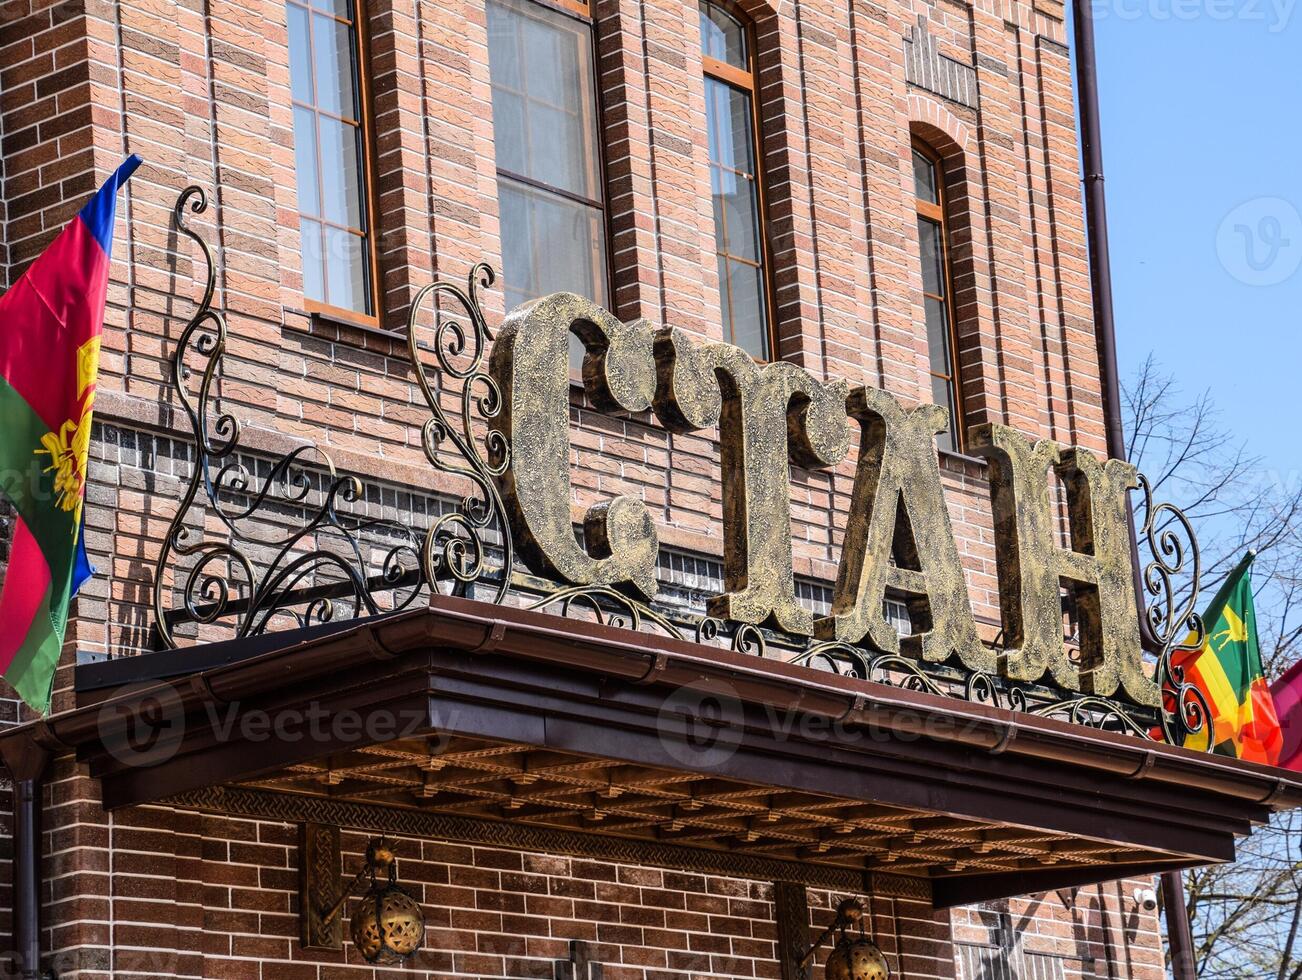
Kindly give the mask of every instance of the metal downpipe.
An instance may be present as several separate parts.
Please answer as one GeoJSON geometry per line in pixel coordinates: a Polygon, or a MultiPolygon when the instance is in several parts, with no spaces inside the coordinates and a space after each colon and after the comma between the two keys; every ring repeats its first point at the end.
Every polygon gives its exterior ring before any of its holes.
{"type": "MultiPolygon", "coordinates": [[[[1076,52],[1077,93],[1079,106],[1088,251],[1107,448],[1109,457],[1127,459],[1122,418],[1109,247],[1092,0],[1073,0],[1073,18],[1076,52]]],[[[1167,916],[1168,939],[1175,980],[1194,980],[1191,930],[1185,906],[1182,876],[1179,872],[1167,872],[1161,876],[1167,916]]],[[[1132,512],[1130,522],[1133,572],[1137,598],[1145,594],[1132,512]]],[[[1152,651],[1154,643],[1146,617],[1141,617],[1141,632],[1146,646],[1152,651]]]]}

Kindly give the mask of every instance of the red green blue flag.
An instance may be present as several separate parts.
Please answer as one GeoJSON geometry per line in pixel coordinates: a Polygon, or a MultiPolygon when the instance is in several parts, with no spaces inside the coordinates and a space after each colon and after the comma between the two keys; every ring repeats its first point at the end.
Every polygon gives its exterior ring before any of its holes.
{"type": "Polygon", "coordinates": [[[9,561],[0,592],[0,672],[27,704],[44,714],[49,710],[54,675],[62,648],[70,599],[91,573],[83,538],[83,506],[92,417],[116,211],[116,192],[142,163],[134,153],[124,162],[0,300],[0,488],[16,511],[9,561]]]}
{"type": "MultiPolygon", "coordinates": [[[[1195,685],[1206,697],[1211,710],[1215,743],[1212,749],[1214,753],[1275,766],[1279,760],[1283,741],[1275,705],[1264,671],[1258,642],[1250,567],[1255,555],[1250,551],[1226,580],[1204,615],[1205,636],[1200,649],[1176,652],[1172,664],[1185,668],[1185,679],[1195,685]]],[[[1205,729],[1186,738],[1185,746],[1206,751],[1209,733],[1205,729]]]]}

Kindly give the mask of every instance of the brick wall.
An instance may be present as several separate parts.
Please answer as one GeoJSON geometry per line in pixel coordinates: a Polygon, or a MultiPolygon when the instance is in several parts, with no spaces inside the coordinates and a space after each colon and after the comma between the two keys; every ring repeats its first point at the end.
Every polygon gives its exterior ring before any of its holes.
{"type": "MultiPolygon", "coordinates": [[[[228,0],[12,0],[0,18],[1,284],[11,283],[128,150],[148,161],[120,198],[88,502],[89,549],[102,574],[77,599],[56,705],[68,704],[73,650],[123,657],[152,647],[147,587],[187,460],[177,447],[168,360],[198,292],[199,258],[170,227],[177,191],[191,181],[209,191],[210,211],[191,220],[216,250],[218,302],[228,313],[231,344],[217,394],[266,443],[310,437],[329,450],[342,470],[377,476],[396,492],[436,495],[459,489],[436,478],[420,454],[421,401],[400,345],[388,337],[306,317],[295,206],[284,3],[228,0]]],[[[883,387],[910,401],[928,397],[909,154],[910,135],[925,137],[943,155],[951,200],[961,360],[968,422],[995,421],[1100,451],[1104,448],[1062,7],[1053,2],[743,2],[757,24],[761,117],[782,354],[814,373],[883,387]],[[906,42],[923,31],[933,56],[965,69],[960,83],[909,84],[906,42]]],[[[45,946],[65,957],[62,978],[152,977],[364,978],[379,973],[296,949],[291,827],[151,809],[104,815],[94,782],[65,759],[47,785],[45,946]]],[[[419,886],[434,926],[415,976],[532,976],[563,955],[560,939],[585,938],[601,944],[609,978],[776,976],[768,885],[411,841],[403,873],[419,886]]],[[[500,262],[484,7],[475,0],[369,0],[384,326],[401,328],[415,291],[433,278],[461,281],[475,261],[500,262]]],[[[703,338],[719,336],[695,5],[674,0],[600,0],[595,4],[617,315],[677,325],[703,338]]],[[[911,978],[955,976],[954,941],[992,946],[990,921],[1011,921],[1025,950],[1060,956],[1067,977],[1159,977],[1160,943],[1152,915],[1132,920],[1131,886],[1116,885],[943,916],[889,897],[874,900],[875,926],[895,965],[911,978]]],[[[718,448],[711,433],[672,437],[640,420],[606,418],[575,395],[572,464],[576,508],[628,491],[646,498],[668,546],[712,559],[719,554],[718,448]]],[[[853,476],[854,453],[841,467],[792,478],[796,572],[812,584],[832,580],[853,476]]],[[[941,463],[974,608],[989,636],[997,629],[991,522],[984,467],[951,455],[941,463]]],[[[836,897],[811,893],[814,921],[821,927],[836,897]]],[[[502,315],[500,292],[488,292],[489,318],[502,315]]],[[[2,700],[3,721],[19,717],[13,700],[2,700]]]]}
{"type": "MultiPolygon", "coordinates": [[[[437,841],[396,838],[401,883],[421,902],[427,921],[426,947],[401,972],[369,967],[351,951],[304,951],[297,941],[297,827],[151,806],[97,816],[87,801],[65,800],[56,788],[55,800],[80,822],[76,830],[48,836],[46,861],[52,909],[62,910],[68,925],[45,930],[46,947],[61,951],[52,960],[62,980],[149,980],[162,977],[238,980],[378,980],[389,975],[438,980],[446,978],[562,978],[571,939],[589,943],[606,980],[779,978],[772,884],[764,882],[437,841]]],[[[957,975],[954,942],[998,949],[1001,943],[1055,961],[1064,980],[1099,977],[1161,980],[1155,916],[1135,913],[1130,882],[960,910],[953,918],[907,897],[875,896],[870,901],[872,931],[896,975],[913,980],[949,980],[957,975]]],[[[841,895],[809,889],[810,942],[828,922],[841,895]]],[[[349,872],[360,865],[368,837],[344,832],[342,861],[349,872]]],[[[825,946],[815,962],[819,972],[829,949],[825,946]]]]}
{"type": "MultiPolygon", "coordinates": [[[[783,354],[815,373],[883,386],[909,401],[927,398],[918,255],[909,192],[909,135],[925,136],[945,155],[953,200],[961,357],[968,421],[1008,421],[1027,433],[1103,448],[1063,25],[1022,5],[857,6],[793,0],[779,14],[756,6],[766,161],[783,354]],[[980,94],[979,111],[905,83],[905,46],[923,14],[937,55],[974,67],[980,94]]],[[[165,364],[194,290],[192,250],[178,250],[169,212],[177,190],[191,180],[216,191],[210,214],[196,221],[218,253],[218,300],[230,314],[231,346],[219,391],[226,405],[258,424],[321,441],[340,454],[420,467],[418,397],[399,349],[388,339],[304,316],[294,203],[283,4],[268,0],[251,23],[242,6],[217,5],[204,17],[175,2],[88,3],[38,9],[7,26],[0,61],[5,90],[0,119],[7,145],[4,190],[10,278],[66,218],[76,198],[131,148],[148,160],[123,196],[101,385],[124,396],[99,408],[135,419],[157,416],[157,402],[170,403],[165,364]],[[84,151],[53,123],[94,120],[74,131],[84,151]]],[[[400,9],[379,0],[369,5],[378,139],[379,234],[387,327],[403,326],[412,292],[434,276],[459,281],[474,261],[500,259],[483,6],[447,0],[400,9]]],[[[609,1],[597,7],[618,312],[718,336],[695,10],[679,3],[626,4],[609,1]]],[[[579,414],[574,504],[586,505],[620,491],[647,495],[671,542],[712,552],[719,539],[698,534],[719,519],[716,482],[716,448],[708,434],[671,438],[632,422],[579,414]],[[588,466],[587,449],[629,454],[626,467],[588,466]]],[[[797,557],[810,574],[827,575],[840,543],[822,501],[844,513],[854,458],[831,471],[795,476],[797,557]]],[[[994,617],[981,582],[992,556],[981,469],[951,457],[944,464],[979,614],[994,617]]],[[[489,291],[490,316],[500,314],[500,293],[489,291]]]]}

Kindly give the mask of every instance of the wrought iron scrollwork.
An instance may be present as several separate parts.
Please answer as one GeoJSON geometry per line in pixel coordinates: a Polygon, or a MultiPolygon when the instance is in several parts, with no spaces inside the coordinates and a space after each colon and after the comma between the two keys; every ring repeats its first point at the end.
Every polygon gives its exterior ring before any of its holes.
{"type": "Polygon", "coordinates": [[[1119,732],[1147,739],[1154,737],[1137,712],[1115,700],[1091,695],[1072,695],[1064,698],[1055,688],[1023,685],[1006,681],[984,671],[963,671],[947,665],[928,664],[898,653],[874,653],[860,647],[840,642],[824,642],[811,645],[794,658],[794,662],[895,687],[1043,717],[1050,717],[1101,730],[1119,732]]]}
{"type": "Polygon", "coordinates": [[[448,581],[455,592],[464,593],[477,582],[491,585],[491,602],[502,602],[511,583],[514,552],[506,510],[495,481],[510,467],[511,448],[505,434],[490,429],[484,438],[484,451],[472,428],[476,418],[488,422],[502,410],[502,394],[496,382],[484,368],[488,345],[494,338],[481,309],[479,291],[492,285],[495,275],[489,266],[481,262],[471,269],[466,288],[442,282],[424,286],[414,298],[408,322],[408,355],[431,416],[422,429],[422,448],[435,470],[469,481],[472,486],[456,510],[440,517],[427,531],[421,553],[425,578],[432,583],[448,581]],[[419,336],[419,318],[425,301],[431,298],[435,322],[433,343],[425,349],[432,352],[438,367],[434,372],[423,357],[419,336]],[[459,383],[460,420],[449,418],[442,403],[446,379],[459,383]],[[486,533],[495,527],[500,542],[501,560],[495,571],[489,567],[486,533]],[[442,314],[437,301],[447,295],[462,309],[466,321],[442,314]]]}
{"type": "Polygon", "coordinates": [[[647,624],[652,624],[674,639],[685,639],[683,631],[666,616],[648,606],[614,589],[603,586],[572,586],[551,591],[525,607],[531,610],[557,609],[563,616],[578,618],[580,606],[587,610],[590,617],[600,624],[640,631],[647,624]]]}
{"type": "Polygon", "coordinates": [[[1140,533],[1151,557],[1143,572],[1143,585],[1150,598],[1144,613],[1153,638],[1160,645],[1156,676],[1164,698],[1160,724],[1165,741],[1182,746],[1192,736],[1205,735],[1205,744],[1209,751],[1215,744],[1214,720],[1205,694],[1187,679],[1181,655],[1201,649],[1206,637],[1205,626],[1197,609],[1203,565],[1195,531],[1184,511],[1169,502],[1154,504],[1151,484],[1141,474],[1140,483],[1144,520],[1140,533]]]}
{"type": "Polygon", "coordinates": [[[1160,711],[1046,685],[1018,683],[953,663],[928,664],[905,654],[781,634],[755,625],[692,615],[667,600],[652,606],[610,587],[565,585],[533,578],[516,568],[510,521],[499,483],[511,466],[513,446],[494,423],[505,408],[502,391],[486,365],[493,334],[482,311],[481,292],[494,284],[493,270],[481,263],[472,268],[465,286],[437,282],[415,295],[407,322],[407,356],[429,414],[420,434],[423,453],[436,472],[469,489],[424,528],[363,513],[372,492],[357,477],[339,473],[328,454],[307,443],[268,463],[240,450],[241,423],[218,403],[228,324],[213,306],[217,277],[211,248],[187,221],[207,208],[205,192],[193,185],[180,194],[173,213],[178,231],[200,249],[206,269],[203,294],[173,354],[171,384],[192,433],[193,467],[156,564],[153,598],[155,620],[164,645],[176,646],[174,624],[234,620],[235,636],[264,632],[280,616],[301,626],[347,615],[358,616],[407,607],[420,594],[439,589],[496,603],[507,602],[635,630],[653,628],[672,638],[805,665],[898,687],[1093,727],[1181,744],[1205,731],[1208,746],[1215,743],[1206,696],[1186,680],[1180,653],[1200,648],[1206,631],[1195,609],[1202,570],[1196,538],[1186,515],[1172,504],[1153,504],[1151,485],[1140,477],[1145,519],[1140,535],[1153,557],[1141,576],[1149,599],[1143,615],[1160,648],[1155,673],[1167,700],[1160,711]]]}
{"type": "Polygon", "coordinates": [[[330,456],[313,444],[300,445],[267,465],[240,450],[241,426],[234,414],[216,407],[228,332],[224,314],[213,307],[217,272],[211,247],[188,223],[188,215],[205,212],[208,200],[202,188],[192,184],[179,195],[173,210],[177,230],[199,248],[205,264],[204,290],[196,310],[183,329],[171,361],[171,384],[192,433],[193,466],[179,505],[163,541],[155,567],[152,602],[161,643],[170,648],[178,644],[173,626],[180,620],[202,625],[233,617],[236,637],[261,633],[280,615],[301,626],[335,619],[346,604],[351,616],[379,613],[383,593],[389,597],[383,609],[407,607],[424,587],[420,540],[412,529],[397,521],[356,516],[348,510],[363,500],[364,489],[357,477],[339,474],[330,456]],[[199,361],[197,387],[190,361],[199,361]],[[194,508],[202,490],[202,508],[194,508]]]}

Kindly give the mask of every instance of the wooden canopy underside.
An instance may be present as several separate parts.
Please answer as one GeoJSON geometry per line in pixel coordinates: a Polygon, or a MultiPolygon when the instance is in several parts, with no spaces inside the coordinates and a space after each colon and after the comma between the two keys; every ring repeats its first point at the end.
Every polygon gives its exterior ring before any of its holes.
{"type": "Polygon", "coordinates": [[[106,807],[161,802],[292,820],[318,820],[537,849],[612,855],[612,859],[722,870],[780,880],[863,881],[876,874],[917,881],[943,906],[1233,859],[1236,839],[1276,809],[1302,803],[1302,785],[1289,774],[967,702],[894,688],[678,640],[466,600],[438,597],[425,609],[360,623],[100,664],[80,676],[79,708],[0,734],[0,752],[15,773],[51,754],[73,748],[101,782],[106,807]],[[124,734],[161,710],[178,720],[165,751],[145,761],[123,750],[124,734]],[[389,719],[393,732],[325,724],[309,737],[275,738],[275,720],[309,716],[389,719]],[[693,716],[691,705],[708,694],[724,711],[693,716]]]}

